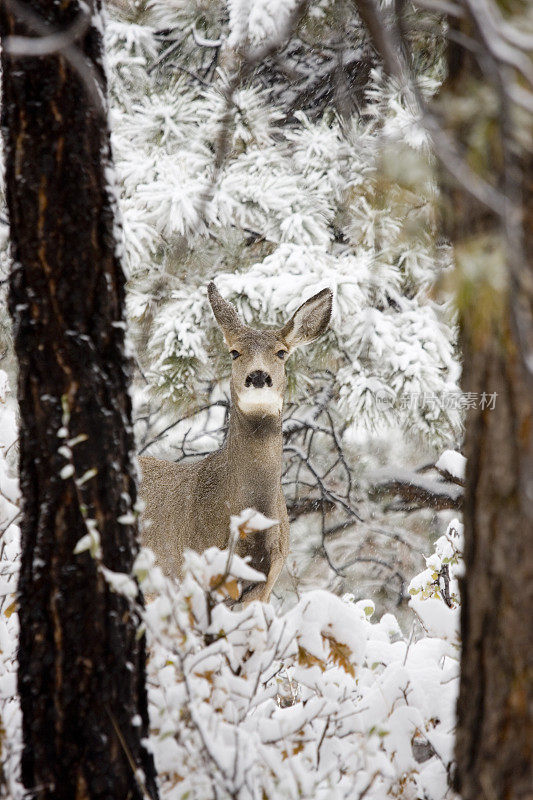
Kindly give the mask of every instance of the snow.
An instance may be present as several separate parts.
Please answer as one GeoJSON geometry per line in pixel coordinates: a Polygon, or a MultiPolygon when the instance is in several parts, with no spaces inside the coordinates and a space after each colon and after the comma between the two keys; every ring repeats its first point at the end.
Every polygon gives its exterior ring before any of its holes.
{"type": "Polygon", "coordinates": [[[452,477],[464,483],[466,464],[466,458],[458,452],[453,450],[445,450],[441,455],[435,465],[438,470],[448,474],[452,477]]]}
{"type": "Polygon", "coordinates": [[[21,716],[16,684],[18,623],[15,595],[19,569],[20,531],[15,522],[20,501],[17,479],[13,477],[13,472],[5,456],[17,438],[16,416],[10,405],[8,376],[4,370],[0,370],[0,545],[0,726],[2,743],[1,758],[6,781],[4,788],[8,796],[18,799],[21,795],[19,780],[19,757],[21,749],[21,716]]]}
{"type": "MultiPolygon", "coordinates": [[[[417,587],[416,612],[433,626],[426,634],[405,638],[393,614],[372,622],[374,603],[369,598],[355,602],[348,594],[343,600],[326,591],[306,592],[291,610],[277,612],[271,605],[254,602],[243,608],[229,609],[212,579],[225,570],[230,580],[257,580],[259,575],[240,558],[212,548],[201,555],[190,552],[186,554],[186,573],[180,586],[162,577],[149,550],[140,551],[134,570],[144,592],[156,593],[143,615],[150,648],[148,693],[152,732],[149,745],[154,754],[164,800],[177,800],[189,791],[189,797],[255,799],[262,796],[293,800],[324,800],[354,796],[368,786],[368,800],[383,800],[384,796],[449,798],[446,775],[453,758],[453,733],[458,682],[458,650],[455,642],[436,628],[443,625],[449,610],[437,595],[432,574],[416,576],[411,585],[417,587]],[[429,742],[435,751],[420,765],[414,757],[411,741],[429,742]]],[[[16,703],[15,658],[16,613],[0,616],[0,714],[14,746],[5,762],[15,798],[19,796],[16,756],[20,734],[20,717],[16,703]]],[[[455,520],[427,560],[429,571],[448,563],[452,582],[460,565],[461,528],[455,520]]],[[[135,603],[138,585],[130,576],[99,566],[111,587],[135,603]]],[[[249,509],[233,521],[233,528],[266,529],[274,522],[249,509]]]]}
{"type": "Polygon", "coordinates": [[[455,518],[449,524],[445,535],[440,537],[435,544],[435,552],[426,559],[427,569],[411,580],[408,591],[411,595],[410,606],[418,617],[427,633],[453,645],[458,652],[460,644],[460,612],[458,579],[462,573],[463,525],[455,518]],[[447,598],[447,603],[442,601],[447,598]]]}
{"type": "Polygon", "coordinates": [[[75,555],[88,551],[89,551],[92,557],[98,560],[100,560],[102,556],[100,534],[97,528],[96,521],[90,518],[85,520],[85,525],[87,529],[87,533],[79,539],[73,551],[75,555]]]}
{"type": "Polygon", "coordinates": [[[65,480],[73,476],[75,472],[75,467],[71,464],[66,464],[60,471],[60,476],[62,480],[65,480]]]}
{"type": "MultiPolygon", "coordinates": [[[[367,457],[360,429],[393,431],[400,427],[432,446],[457,441],[461,431],[461,411],[442,404],[458,391],[455,319],[447,301],[437,302],[429,289],[437,272],[451,264],[450,248],[435,244],[436,185],[427,157],[428,143],[410,95],[373,69],[360,115],[341,120],[330,108],[319,120],[296,110],[287,121],[287,107],[271,101],[271,86],[249,85],[237,89],[229,116],[229,153],[208,203],[202,199],[213,178],[213,149],[226,108],[222,69],[207,87],[193,77],[205,73],[204,53],[220,38],[222,50],[252,51],[284,34],[296,0],[232,0],[227,7],[218,3],[151,0],[143,10],[143,24],[110,19],[106,30],[116,173],[106,165],[107,189],[120,208],[124,234],[116,227],[117,255],[123,254],[131,278],[128,301],[135,339],[148,345],[139,355],[149,383],[144,395],[159,408],[162,431],[169,406],[175,416],[209,400],[227,398],[227,379],[204,287],[214,272],[222,294],[234,303],[247,324],[280,327],[306,298],[327,287],[336,295],[329,334],[290,361],[292,424],[298,419],[314,420],[319,404],[340,420],[345,454],[367,457]],[[161,53],[158,30],[176,37],[192,76],[147,69],[161,53]],[[326,392],[314,395],[316,375],[331,371],[326,392]]],[[[163,800],[293,798],[333,800],[350,797],[451,800],[446,773],[452,767],[459,646],[459,578],[462,568],[462,527],[454,520],[409,586],[416,623],[405,637],[395,611],[374,619],[381,598],[367,598],[359,583],[341,598],[325,590],[299,591],[289,604],[227,606],[243,581],[265,579],[231,551],[186,552],[184,577],[179,586],[164,577],[149,551],[141,550],[130,576],[104,566],[96,520],[86,519],[87,532],[76,545],[75,555],[89,551],[111,587],[135,605],[138,580],[152,599],[143,618],[149,641],[150,745],[158,764],[163,800]],[[411,741],[430,742],[436,753],[419,765],[411,741]]],[[[3,532],[0,591],[0,716],[7,742],[3,764],[14,799],[21,795],[17,782],[20,718],[15,686],[17,615],[13,604],[20,546],[18,527],[13,523],[3,532]]],[[[0,517],[5,525],[18,513],[18,487],[5,454],[16,438],[15,406],[7,407],[8,377],[0,370],[0,517]]],[[[178,447],[189,430],[195,451],[217,447],[227,409],[220,407],[180,423],[168,439],[178,447]]],[[[277,523],[248,508],[232,521],[232,547],[240,534],[252,535],[277,523]]],[[[439,470],[463,481],[464,458],[447,449],[436,464],[439,470]]],[[[332,3],[322,0],[312,5],[313,24],[327,24],[332,3]]],[[[306,548],[320,548],[314,523],[299,520],[306,548]]],[[[59,451],[69,461],[73,445],[66,423],[58,432],[59,451]]],[[[430,490],[462,491],[427,476],[416,476],[430,490]]],[[[430,95],[438,85],[430,75],[420,75],[421,91],[430,95]]],[[[139,505],[118,517],[121,525],[134,524],[139,505]]],[[[65,480],[77,476],[69,462],[60,473],[65,480]]],[[[353,555],[352,541],[344,537],[342,547],[353,555]]],[[[324,439],[316,438],[321,459],[324,439]]]]}
{"type": "Polygon", "coordinates": [[[387,467],[380,470],[377,470],[369,474],[369,479],[376,485],[399,482],[416,487],[432,495],[448,497],[456,501],[463,496],[463,488],[456,484],[416,472],[399,467],[387,467]]]}
{"type": "MultiPolygon", "coordinates": [[[[223,39],[223,46],[254,47],[283,32],[295,2],[236,0],[229,4],[229,27],[221,26],[217,7],[202,6],[202,31],[193,8],[178,2],[166,4],[153,0],[143,26],[111,21],[108,32],[113,118],[113,140],[125,236],[126,260],[132,277],[128,305],[137,332],[150,337],[144,367],[152,387],[170,401],[184,407],[205,392],[206,381],[211,381],[211,346],[214,328],[205,296],[205,276],[217,271],[217,283],[224,297],[234,302],[248,324],[281,325],[302,300],[327,286],[336,293],[331,335],[307,350],[305,367],[317,370],[325,353],[337,364],[332,404],[339,412],[371,430],[379,423],[400,424],[434,443],[457,438],[461,428],[461,409],[443,406],[448,396],[459,393],[454,320],[447,303],[437,303],[427,292],[437,270],[450,264],[449,247],[434,247],[434,207],[438,194],[427,164],[427,151],[411,97],[376,70],[371,73],[364,115],[342,122],[327,115],[313,122],[301,110],[294,113],[295,124],[286,124],[286,110],[272,102],[270,94],[257,84],[239,88],[228,113],[219,79],[200,87],[185,76],[167,79],[168,73],[145,70],[158,49],[154,31],[168,27],[182,43],[191,71],[202,49],[186,31],[195,28],[204,39],[223,39]],[[412,173],[418,161],[426,172],[413,194],[404,192],[404,175],[393,175],[383,197],[374,194],[385,160],[405,163],[412,173]],[[213,166],[212,144],[219,135],[221,117],[230,114],[230,151],[208,204],[200,201],[211,181],[213,166]],[[188,282],[185,288],[172,277],[181,258],[188,282]],[[157,272],[166,284],[164,292],[151,291],[157,272]],[[381,389],[387,390],[392,402],[385,406],[378,401],[381,389]],[[185,248],[175,263],[174,242],[185,248]],[[242,245],[249,236],[266,246],[242,245]],[[407,235],[406,220],[411,221],[416,235],[407,235]],[[339,243],[334,230],[340,225],[344,239],[339,243]]],[[[435,90],[435,81],[425,75],[419,81],[426,95],[435,90]]],[[[331,10],[327,4],[315,10],[320,18],[331,10]]]]}
{"type": "MultiPolygon", "coordinates": [[[[458,685],[458,651],[454,644],[434,633],[405,638],[392,613],[372,623],[373,601],[353,601],[348,594],[343,600],[325,591],[306,592],[291,610],[277,613],[271,606],[255,602],[243,608],[231,610],[220,600],[212,607],[212,577],[225,567],[235,579],[247,574],[248,566],[235,555],[228,566],[227,554],[213,548],[202,555],[188,553],[188,571],[180,587],[165,581],[156,599],[148,605],[145,618],[151,648],[149,693],[153,748],[165,798],[177,798],[187,791],[193,797],[214,798],[213,782],[224,797],[251,800],[259,796],[315,800],[357,795],[375,775],[367,794],[370,800],[379,800],[408,786],[411,793],[397,796],[443,800],[447,793],[447,770],[453,758],[454,711],[458,685]],[[420,765],[414,757],[411,742],[415,740],[432,744],[434,752],[420,765]]],[[[446,548],[446,542],[458,543],[456,521],[438,544],[438,560],[453,554],[452,571],[460,562],[459,550],[446,548]]],[[[432,601],[418,597],[418,609],[427,604],[434,622],[441,624],[449,609],[435,596],[432,601]]],[[[413,585],[427,586],[425,574],[413,580],[413,585]]],[[[144,554],[147,582],[152,561],[144,554]]],[[[435,565],[433,553],[427,561],[435,565]]]]}
{"type": "Polygon", "coordinates": [[[238,50],[243,49],[249,41],[255,44],[262,42],[281,40],[287,31],[289,21],[294,10],[298,4],[298,0],[229,0],[228,4],[229,14],[229,30],[228,45],[238,50]]]}
{"type": "Polygon", "coordinates": [[[252,508],[244,509],[239,515],[232,516],[230,520],[230,526],[234,535],[238,533],[245,535],[258,531],[262,531],[267,530],[279,522],[278,520],[269,518],[252,508]]]}
{"type": "Polygon", "coordinates": [[[134,525],[137,520],[137,516],[131,511],[118,517],[117,520],[121,525],[134,525]]]}
{"type": "Polygon", "coordinates": [[[136,598],[138,594],[138,586],[135,580],[130,576],[124,573],[113,571],[101,565],[99,568],[107,583],[113,592],[120,594],[129,599],[132,600],[136,598]]]}

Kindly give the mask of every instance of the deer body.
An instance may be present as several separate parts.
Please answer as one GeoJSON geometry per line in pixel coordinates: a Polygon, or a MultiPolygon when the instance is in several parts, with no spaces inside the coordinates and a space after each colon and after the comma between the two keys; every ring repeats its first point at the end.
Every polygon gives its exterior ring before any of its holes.
{"type": "Polygon", "coordinates": [[[269,530],[258,532],[238,543],[237,553],[250,556],[251,566],[265,574],[267,582],[246,588],[246,600],[259,599],[268,600],[289,551],[289,521],[281,484],[282,462],[282,410],[285,385],[284,359],[294,347],[314,339],[326,329],[331,313],[331,291],[324,290],[301,306],[284,328],[278,331],[257,331],[242,325],[233,306],[222,299],[213,283],[209,284],[209,297],[216,318],[221,328],[233,359],[229,432],[222,449],[195,463],[184,465],[150,457],[140,457],[142,474],[141,493],[146,505],[144,516],[152,521],[143,535],[144,542],[154,550],[162,568],[169,575],[180,576],[184,549],[191,548],[200,552],[212,545],[224,549],[228,542],[230,518],[249,506],[278,522],[269,530]]]}
{"type": "Polygon", "coordinates": [[[247,594],[247,600],[270,592],[287,556],[289,547],[289,521],[281,484],[282,444],[281,423],[277,432],[250,431],[232,415],[228,439],[220,450],[193,464],[182,465],[150,457],[141,457],[140,462],[143,476],[142,493],[147,505],[146,515],[153,520],[144,535],[144,542],[155,551],[164,570],[170,575],[180,575],[184,549],[190,548],[200,552],[211,546],[226,548],[228,539],[230,516],[238,514],[245,508],[252,507],[279,523],[269,530],[256,533],[249,542],[240,543],[240,555],[251,555],[251,565],[265,574],[269,583],[268,587],[260,585],[247,594]],[[165,516],[158,513],[157,509],[165,509],[165,516]]]}

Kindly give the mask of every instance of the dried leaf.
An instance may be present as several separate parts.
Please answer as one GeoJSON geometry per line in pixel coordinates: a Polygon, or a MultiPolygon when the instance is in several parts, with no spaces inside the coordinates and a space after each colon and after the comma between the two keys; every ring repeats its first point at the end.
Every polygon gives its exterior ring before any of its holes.
{"type": "Polygon", "coordinates": [[[335,664],[343,669],[347,673],[354,677],[355,677],[355,669],[351,660],[352,653],[347,644],[339,642],[332,636],[322,636],[323,640],[329,644],[331,658],[335,664]]]}
{"type": "Polygon", "coordinates": [[[222,573],[218,573],[220,574],[214,575],[210,578],[209,585],[210,589],[214,589],[216,588],[218,589],[222,584],[223,579],[224,577],[222,573]]]}
{"type": "Polygon", "coordinates": [[[213,686],[214,680],[215,670],[208,670],[201,671],[194,671],[194,675],[198,677],[203,678],[209,683],[213,686]]]}
{"type": "Polygon", "coordinates": [[[321,659],[315,656],[308,651],[303,647],[299,644],[298,651],[298,661],[299,665],[309,668],[313,666],[319,666],[322,671],[325,671],[326,667],[326,663],[321,659]]]}
{"type": "Polygon", "coordinates": [[[240,594],[239,587],[237,579],[233,579],[225,583],[223,588],[226,590],[231,599],[236,600],[239,598],[240,594]]]}
{"type": "Polygon", "coordinates": [[[4,612],[4,615],[8,618],[16,611],[17,603],[16,605],[16,600],[12,600],[14,601],[9,605],[7,607],[4,612]]]}
{"type": "Polygon", "coordinates": [[[248,537],[247,536],[255,532],[247,528],[247,524],[248,523],[244,522],[238,526],[239,536],[240,540],[244,540],[248,537]]]}
{"type": "Polygon", "coordinates": [[[210,588],[224,593],[234,600],[238,600],[240,594],[238,580],[229,578],[224,581],[224,574],[219,574],[211,577],[209,584],[210,588]]]}
{"type": "MultiPolygon", "coordinates": [[[[304,750],[304,741],[300,741],[293,745],[291,752],[291,755],[296,755],[304,750]]],[[[286,749],[281,750],[282,760],[286,760],[289,756],[288,750],[286,749]]]]}

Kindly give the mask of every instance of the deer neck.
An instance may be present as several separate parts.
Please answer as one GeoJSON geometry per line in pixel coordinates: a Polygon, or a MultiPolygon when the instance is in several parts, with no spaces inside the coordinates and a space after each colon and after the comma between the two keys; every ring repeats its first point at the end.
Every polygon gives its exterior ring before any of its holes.
{"type": "Polygon", "coordinates": [[[253,507],[267,515],[275,513],[276,504],[281,490],[282,454],[282,436],[281,413],[277,418],[251,419],[242,413],[236,405],[232,405],[230,419],[227,449],[228,480],[230,492],[239,511],[246,507],[253,507]]]}

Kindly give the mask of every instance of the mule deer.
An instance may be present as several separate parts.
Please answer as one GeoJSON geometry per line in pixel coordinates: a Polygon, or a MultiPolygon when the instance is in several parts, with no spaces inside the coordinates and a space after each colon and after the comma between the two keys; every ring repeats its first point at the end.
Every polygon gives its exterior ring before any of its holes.
{"type": "Polygon", "coordinates": [[[180,574],[184,548],[191,548],[200,552],[210,546],[227,547],[230,517],[251,506],[278,523],[267,531],[257,532],[239,544],[237,553],[250,556],[251,566],[265,574],[266,582],[246,587],[246,600],[261,599],[267,602],[288,554],[289,544],[289,524],[286,505],[281,486],[282,460],[282,407],[286,383],[285,363],[292,350],[319,337],[328,328],[332,306],[332,292],[326,288],[303,303],[282,329],[255,330],[242,323],[233,305],[225,301],[212,281],[208,287],[209,301],[232,358],[230,419],[228,435],[221,449],[195,463],[183,465],[150,457],[140,457],[142,473],[141,493],[146,505],[144,516],[152,521],[144,535],[144,542],[154,550],[162,568],[170,576],[180,574]]]}

